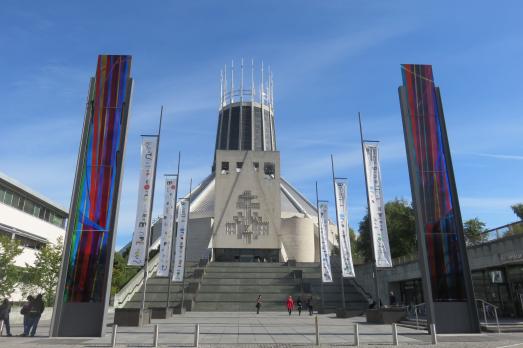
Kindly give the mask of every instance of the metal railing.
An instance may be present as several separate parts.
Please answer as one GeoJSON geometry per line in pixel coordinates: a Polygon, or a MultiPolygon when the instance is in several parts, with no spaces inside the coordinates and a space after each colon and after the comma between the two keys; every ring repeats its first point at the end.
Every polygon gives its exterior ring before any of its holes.
{"type": "Polygon", "coordinates": [[[501,333],[497,311],[498,307],[493,304],[486,301],[482,299],[475,299],[477,305],[480,304],[483,315],[485,328],[488,329],[488,318],[494,319],[496,323],[497,329],[498,334],[501,333]]]}
{"type": "Polygon", "coordinates": [[[518,221],[482,232],[479,236],[478,240],[471,244],[467,246],[479,245],[488,242],[518,234],[523,234],[523,221],[518,221]]]}
{"type": "Polygon", "coordinates": [[[419,324],[420,318],[420,316],[426,318],[426,303],[421,303],[414,306],[413,307],[413,311],[415,316],[416,324],[416,329],[419,330],[420,328],[419,324]]]}

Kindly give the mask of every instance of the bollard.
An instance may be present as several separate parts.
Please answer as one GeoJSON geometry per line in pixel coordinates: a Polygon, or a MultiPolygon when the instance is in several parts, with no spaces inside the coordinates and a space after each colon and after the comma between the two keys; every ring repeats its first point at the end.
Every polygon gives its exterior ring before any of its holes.
{"type": "Polygon", "coordinates": [[[159,325],[157,324],[156,324],[153,338],[153,347],[156,348],[158,347],[159,329],[159,325]]]}
{"type": "Polygon", "coordinates": [[[357,323],[355,323],[354,326],[354,346],[359,346],[359,327],[357,323]]]}
{"type": "Polygon", "coordinates": [[[435,324],[430,324],[431,342],[433,345],[437,344],[437,339],[436,328],[435,324]]]}
{"type": "Polygon", "coordinates": [[[196,324],[195,327],[194,343],[194,347],[199,347],[199,341],[200,329],[199,324],[196,324]]]}
{"type": "Polygon", "coordinates": [[[319,327],[319,323],[318,316],[315,316],[315,325],[316,341],[316,345],[319,346],[320,344],[320,338],[319,327]]]}
{"type": "Polygon", "coordinates": [[[397,346],[398,344],[398,342],[397,327],[396,323],[393,323],[392,326],[393,345],[397,346]]]}
{"type": "Polygon", "coordinates": [[[112,332],[111,343],[111,347],[116,347],[117,333],[117,329],[118,325],[117,324],[113,324],[112,332]]]}

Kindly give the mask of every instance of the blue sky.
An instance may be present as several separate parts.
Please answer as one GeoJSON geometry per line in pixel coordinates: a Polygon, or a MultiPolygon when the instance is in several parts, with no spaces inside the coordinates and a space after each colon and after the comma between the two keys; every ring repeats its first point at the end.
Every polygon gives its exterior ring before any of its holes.
{"type": "MultiPolygon", "coordinates": [[[[92,1],[80,3],[63,2],[3,1],[0,7],[0,170],[64,206],[69,205],[89,78],[95,73],[97,54],[133,54],[132,75],[135,81],[116,244],[121,247],[131,238],[136,208],[140,134],[155,132],[161,104],[166,110],[159,159],[159,175],[175,170],[178,150],[182,152],[181,189],[186,193],[190,177],[197,183],[210,172],[216,132],[220,69],[226,64],[243,57],[270,65],[274,73],[277,143],[281,155],[282,175],[308,197],[314,200],[314,182],[318,179],[321,198],[333,201],[329,156],[334,154],[337,174],[350,179],[349,198],[350,223],[355,228],[365,212],[366,201],[356,112],[362,111],[365,133],[368,138],[381,140],[383,185],[386,201],[397,197],[411,200],[397,89],[401,82],[400,63],[424,63],[433,65],[436,83],[441,89],[463,218],[478,217],[492,227],[515,221],[509,205],[523,201],[523,121],[523,70],[520,65],[523,54],[523,5],[516,1],[505,1],[494,6],[490,3],[443,1],[435,2],[401,1],[92,1]]],[[[160,215],[161,183],[157,188],[154,216],[160,215]]]]}

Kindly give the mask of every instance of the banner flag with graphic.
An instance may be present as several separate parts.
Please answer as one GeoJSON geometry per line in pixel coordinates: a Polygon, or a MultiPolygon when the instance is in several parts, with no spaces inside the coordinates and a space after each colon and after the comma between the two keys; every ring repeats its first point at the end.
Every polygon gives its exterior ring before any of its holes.
{"type": "Polygon", "coordinates": [[[379,153],[378,144],[374,143],[364,143],[364,158],[366,166],[367,189],[369,202],[369,210],[371,222],[370,224],[374,248],[374,253],[376,268],[393,267],[392,261],[388,236],[382,190],[381,179],[381,175],[379,161],[379,153]]]}
{"type": "Polygon", "coordinates": [[[159,262],[157,272],[157,277],[168,277],[170,268],[171,258],[171,247],[173,235],[174,224],[176,205],[177,175],[165,177],[165,186],[164,209],[162,221],[162,230],[160,238],[160,245],[159,262]]]}
{"type": "Polygon", "coordinates": [[[337,209],[337,222],[339,234],[341,263],[342,269],[342,277],[355,277],[355,274],[352,257],[348,221],[347,192],[348,183],[346,179],[337,178],[335,181],[335,194],[337,209]]]}
{"type": "Polygon", "coordinates": [[[319,212],[320,216],[319,221],[320,248],[320,252],[322,271],[322,282],[333,282],[330,261],[330,257],[328,237],[329,224],[328,223],[328,206],[327,202],[319,202],[319,212]]]}
{"type": "Polygon", "coordinates": [[[189,207],[190,203],[188,199],[182,199],[179,203],[177,219],[177,232],[176,237],[174,262],[173,275],[172,281],[177,282],[182,282],[184,278],[185,248],[186,250],[187,232],[189,212],[189,207]]]}
{"type": "Polygon", "coordinates": [[[141,170],[139,182],[137,212],[134,232],[128,261],[128,265],[133,266],[143,266],[145,262],[147,243],[149,237],[150,223],[150,217],[152,206],[152,189],[155,178],[155,164],[158,136],[142,136],[141,155],[141,170]]]}

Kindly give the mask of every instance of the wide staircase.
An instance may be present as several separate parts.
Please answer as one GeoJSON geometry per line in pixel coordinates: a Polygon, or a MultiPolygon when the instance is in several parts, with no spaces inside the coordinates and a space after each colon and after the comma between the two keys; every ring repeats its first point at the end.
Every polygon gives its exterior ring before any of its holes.
{"type": "MultiPolygon", "coordinates": [[[[339,269],[333,264],[334,283],[321,284],[319,263],[266,263],[214,262],[205,264],[195,262],[186,264],[186,273],[185,288],[183,294],[185,309],[192,311],[254,311],[257,296],[262,295],[262,311],[285,311],[286,301],[290,294],[296,300],[300,295],[305,308],[306,299],[312,297],[314,309],[324,313],[332,312],[341,307],[341,287],[339,269]]],[[[149,308],[165,307],[167,303],[168,279],[156,277],[153,270],[152,275],[148,280],[145,301],[145,306],[149,308]]],[[[357,313],[363,312],[368,307],[367,294],[350,279],[344,279],[344,285],[346,308],[357,313]]],[[[115,301],[115,306],[129,308],[140,308],[143,295],[143,287],[137,278],[135,288],[124,297],[123,293],[118,296],[119,301],[115,301]]],[[[180,305],[182,298],[182,283],[172,283],[169,298],[171,307],[176,307],[180,305]]],[[[131,286],[126,290],[131,291],[131,286]]]]}

